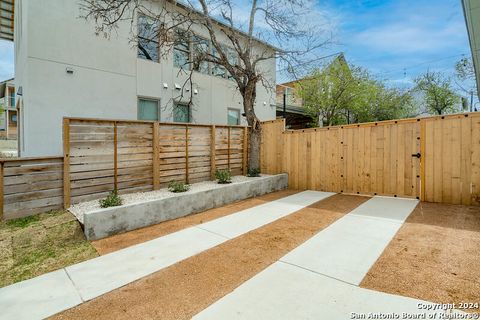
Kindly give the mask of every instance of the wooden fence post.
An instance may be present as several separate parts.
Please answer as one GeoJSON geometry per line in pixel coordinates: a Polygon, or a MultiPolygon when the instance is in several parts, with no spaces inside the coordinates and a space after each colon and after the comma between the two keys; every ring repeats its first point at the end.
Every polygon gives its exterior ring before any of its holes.
{"type": "Polygon", "coordinates": [[[160,187],[159,166],[159,134],[159,122],[154,122],[153,125],[153,137],[152,141],[153,145],[153,189],[157,191],[160,187]]]}
{"type": "Polygon", "coordinates": [[[70,120],[64,117],[63,122],[63,157],[64,155],[63,164],[63,185],[64,189],[63,194],[64,209],[68,209],[70,207],[71,197],[70,193],[71,189],[70,184],[70,120]]]}
{"type": "Polygon", "coordinates": [[[227,167],[229,171],[230,169],[230,156],[231,140],[230,142],[231,134],[231,127],[229,126],[227,131],[228,133],[227,152],[227,167]]]}
{"type": "Polygon", "coordinates": [[[0,221],[4,220],[3,219],[4,211],[4,163],[3,160],[0,164],[0,221]]]}
{"type": "Polygon", "coordinates": [[[421,153],[420,162],[420,198],[421,202],[426,200],[425,192],[425,174],[426,146],[426,124],[425,120],[420,119],[420,155],[421,153]]]}
{"type": "Polygon", "coordinates": [[[243,171],[243,175],[247,175],[248,171],[247,165],[247,161],[248,143],[248,127],[245,127],[244,129],[243,142],[243,156],[242,163],[243,171]]]}
{"type": "Polygon", "coordinates": [[[213,180],[215,179],[216,163],[216,130],[215,125],[212,125],[211,128],[211,148],[210,152],[211,168],[211,179],[213,180]]]}
{"type": "Polygon", "coordinates": [[[189,159],[188,161],[189,155],[189,144],[188,140],[189,136],[189,128],[187,124],[185,127],[185,166],[186,170],[185,175],[186,182],[188,185],[189,181],[189,159]]]}
{"type": "Polygon", "coordinates": [[[118,122],[114,121],[114,189],[118,191],[118,132],[117,123],[118,122]]]}

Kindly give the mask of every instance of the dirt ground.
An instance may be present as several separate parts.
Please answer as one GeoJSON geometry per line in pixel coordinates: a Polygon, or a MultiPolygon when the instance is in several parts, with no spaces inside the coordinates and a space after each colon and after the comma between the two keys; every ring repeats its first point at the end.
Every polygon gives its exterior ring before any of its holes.
{"type": "MultiPolygon", "coordinates": [[[[439,303],[480,303],[480,207],[426,203],[420,203],[410,216],[361,283],[362,287],[394,294],[417,298],[439,303]]],[[[464,311],[480,312],[479,308],[464,311]]]]}
{"type": "Polygon", "coordinates": [[[71,265],[98,256],[95,250],[85,238],[82,229],[73,215],[65,211],[53,211],[51,212],[24,218],[1,222],[0,227],[0,287],[5,286],[71,265]]]}
{"type": "Polygon", "coordinates": [[[93,245],[100,255],[102,255],[131,246],[140,243],[147,241],[196,225],[215,219],[271,201],[297,193],[299,191],[289,190],[280,191],[261,196],[240,201],[221,207],[205,211],[197,214],[191,215],[144,228],[113,236],[92,242],[93,245]]]}
{"type": "Polygon", "coordinates": [[[281,219],[185,260],[119,289],[113,291],[93,300],[54,316],[55,319],[188,319],[233,290],[241,284],[326,227],[370,198],[350,195],[335,195],[281,219]]]}

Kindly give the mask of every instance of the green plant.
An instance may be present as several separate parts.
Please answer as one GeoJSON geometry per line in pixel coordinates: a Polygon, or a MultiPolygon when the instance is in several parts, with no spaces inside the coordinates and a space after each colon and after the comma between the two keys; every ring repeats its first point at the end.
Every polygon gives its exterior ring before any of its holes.
{"type": "Polygon", "coordinates": [[[232,182],[231,179],[231,174],[229,170],[227,169],[223,169],[221,170],[217,170],[215,174],[216,179],[219,184],[228,184],[232,182]]]}
{"type": "Polygon", "coordinates": [[[250,177],[259,177],[260,175],[260,169],[258,168],[249,168],[248,171],[247,176],[250,177]]]}
{"type": "Polygon", "coordinates": [[[179,193],[188,191],[190,187],[191,186],[182,182],[176,181],[171,181],[168,186],[168,190],[175,193],[179,193]]]}
{"type": "Polygon", "coordinates": [[[101,208],[105,208],[122,205],[122,200],[118,194],[117,190],[113,190],[105,199],[102,199],[99,201],[100,205],[101,208]]]}

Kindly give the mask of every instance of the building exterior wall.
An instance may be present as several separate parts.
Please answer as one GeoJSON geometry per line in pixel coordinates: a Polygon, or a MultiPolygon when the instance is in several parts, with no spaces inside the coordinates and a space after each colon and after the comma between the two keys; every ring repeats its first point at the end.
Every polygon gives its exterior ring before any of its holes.
{"type": "MultiPolygon", "coordinates": [[[[160,121],[173,121],[172,113],[174,101],[179,101],[180,92],[174,86],[184,84],[185,75],[179,75],[179,70],[173,67],[173,61],[171,56],[156,62],[137,58],[137,48],[131,43],[130,22],[125,22],[108,38],[95,35],[94,25],[80,18],[81,14],[77,1],[52,0],[46,1],[16,1],[15,37],[16,47],[16,81],[17,91],[21,86],[22,96],[20,116],[21,125],[20,155],[27,156],[58,155],[62,153],[62,117],[110,118],[115,119],[137,119],[137,103],[139,97],[160,100],[160,121]],[[67,68],[74,73],[67,73],[67,68]]],[[[233,81],[195,72],[193,76],[194,87],[199,92],[193,96],[192,123],[227,124],[227,108],[239,109],[242,113],[242,99],[233,81]]],[[[270,106],[275,98],[275,89],[268,90],[259,84],[255,111],[261,120],[275,119],[275,108],[270,106]]],[[[275,83],[275,60],[263,62],[262,69],[273,84],[275,83]]]]}

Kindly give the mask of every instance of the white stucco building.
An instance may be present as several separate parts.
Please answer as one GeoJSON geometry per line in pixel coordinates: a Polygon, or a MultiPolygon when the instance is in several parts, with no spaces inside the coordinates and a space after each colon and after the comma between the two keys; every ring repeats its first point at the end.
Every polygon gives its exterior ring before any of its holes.
{"type": "MultiPolygon", "coordinates": [[[[212,66],[207,65],[204,69],[194,73],[193,107],[189,110],[180,96],[179,89],[183,84],[185,76],[180,75],[173,58],[175,49],[168,58],[148,60],[131,41],[130,22],[122,23],[116,33],[111,34],[109,39],[95,35],[94,25],[80,18],[79,2],[75,0],[56,0],[40,1],[16,0],[15,5],[15,26],[14,31],[15,53],[15,81],[18,99],[20,103],[19,122],[19,152],[22,157],[62,154],[62,118],[66,116],[77,117],[120,119],[138,119],[216,124],[243,123],[241,97],[236,88],[235,83],[212,66]]],[[[259,84],[256,103],[256,112],[261,120],[275,119],[275,88],[267,89],[259,84]]],[[[264,61],[261,67],[271,84],[275,84],[275,60],[264,61]]],[[[268,44],[256,41],[260,50],[276,50],[268,44]]],[[[198,36],[207,38],[199,29],[198,36]]]]}

